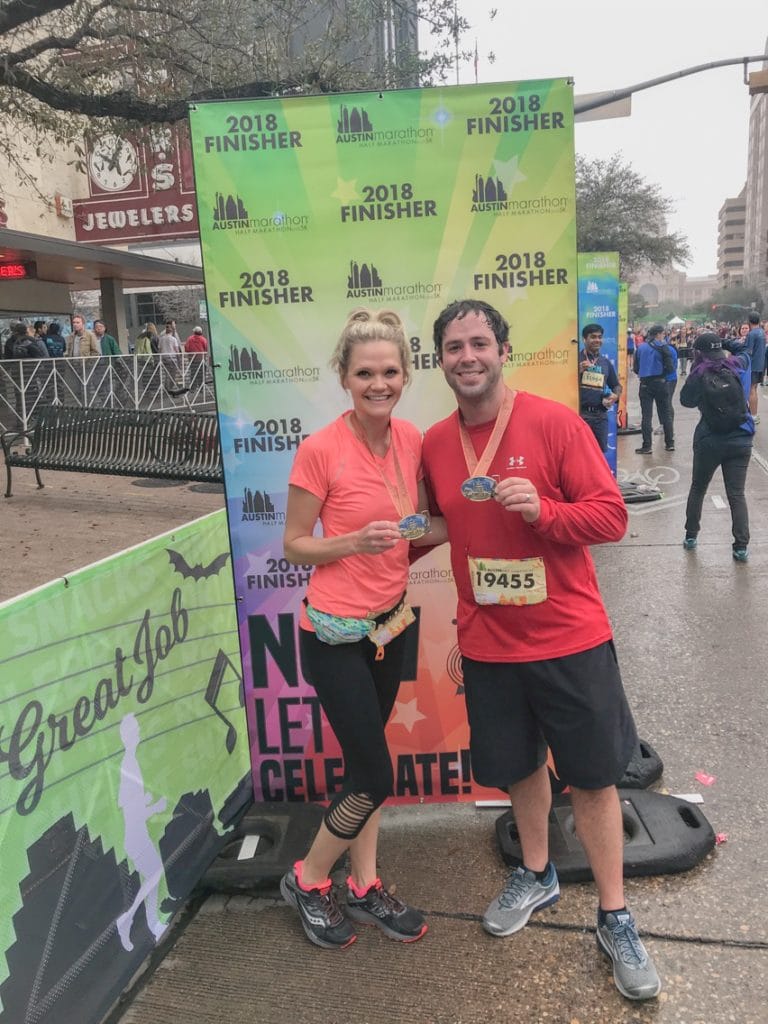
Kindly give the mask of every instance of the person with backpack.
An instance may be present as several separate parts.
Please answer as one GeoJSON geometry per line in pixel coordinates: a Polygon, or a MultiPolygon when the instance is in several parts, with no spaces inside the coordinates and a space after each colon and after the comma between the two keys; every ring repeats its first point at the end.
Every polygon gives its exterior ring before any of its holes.
{"type": "Polygon", "coordinates": [[[671,452],[675,451],[673,422],[669,390],[667,380],[675,371],[674,356],[669,345],[664,340],[664,326],[655,324],[650,329],[645,343],[637,347],[634,357],[633,369],[640,379],[639,394],[641,409],[642,446],[635,451],[639,454],[652,454],[652,423],[654,402],[663,429],[666,451],[671,452]]]}
{"type": "Polygon", "coordinates": [[[20,321],[11,324],[10,333],[5,345],[4,358],[16,360],[23,359],[37,359],[41,358],[30,327],[24,322],[20,321]]]}
{"type": "Polygon", "coordinates": [[[49,323],[45,343],[49,353],[52,358],[60,358],[64,356],[66,347],[65,339],[61,333],[61,324],[57,321],[53,321],[49,323]]]}
{"type": "Polygon", "coordinates": [[[755,427],[748,405],[748,398],[751,385],[751,361],[746,353],[731,354],[724,350],[722,340],[713,332],[703,332],[695,341],[692,367],[680,393],[681,405],[699,409],[700,419],[694,431],[692,479],[687,501],[684,548],[689,551],[696,549],[704,498],[715,471],[720,466],[731,513],[733,539],[732,556],[738,563],[748,561],[749,524],[745,490],[746,477],[751,457],[755,427]]]}

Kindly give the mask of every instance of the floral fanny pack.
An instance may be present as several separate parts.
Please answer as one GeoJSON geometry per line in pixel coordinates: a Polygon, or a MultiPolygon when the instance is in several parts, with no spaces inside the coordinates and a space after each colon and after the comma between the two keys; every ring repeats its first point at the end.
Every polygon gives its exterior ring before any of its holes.
{"type": "Polygon", "coordinates": [[[394,609],[376,618],[362,618],[338,616],[323,612],[306,602],[307,615],[319,640],[330,645],[354,643],[366,638],[377,646],[376,660],[382,660],[384,656],[384,646],[401,633],[416,619],[410,606],[402,599],[394,609]]]}

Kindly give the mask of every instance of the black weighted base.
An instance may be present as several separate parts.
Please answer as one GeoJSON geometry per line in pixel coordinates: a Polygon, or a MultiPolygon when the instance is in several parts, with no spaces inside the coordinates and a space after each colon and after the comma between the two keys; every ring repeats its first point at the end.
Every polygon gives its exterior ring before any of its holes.
{"type": "Polygon", "coordinates": [[[198,884],[198,889],[227,893],[237,893],[270,883],[276,883],[295,862],[306,854],[323,818],[324,808],[319,805],[299,803],[279,804],[255,804],[244,816],[232,832],[229,841],[198,884]],[[255,837],[259,837],[253,855],[241,860],[237,858],[246,844],[245,851],[252,847],[255,837]]]}
{"type": "Polygon", "coordinates": [[[619,436],[636,435],[642,433],[641,427],[627,425],[627,427],[617,429],[617,435],[619,436]]]}
{"type": "Polygon", "coordinates": [[[619,485],[624,504],[640,503],[660,500],[663,496],[662,492],[656,487],[647,484],[623,483],[619,485]]]}
{"type": "Polygon", "coordinates": [[[619,789],[646,789],[660,778],[663,772],[663,762],[658,754],[647,741],[640,739],[619,783],[619,789]]]}
{"type": "MultiPolygon", "coordinates": [[[[631,877],[683,872],[695,867],[715,846],[715,833],[699,807],[678,798],[640,790],[619,789],[624,827],[624,877],[631,877]]],[[[590,881],[592,875],[584,850],[575,833],[570,797],[561,793],[553,797],[553,805],[549,821],[549,850],[561,881],[570,882],[590,881]]],[[[512,812],[508,811],[497,819],[496,832],[502,858],[511,867],[520,866],[522,854],[517,829],[512,812]]]]}

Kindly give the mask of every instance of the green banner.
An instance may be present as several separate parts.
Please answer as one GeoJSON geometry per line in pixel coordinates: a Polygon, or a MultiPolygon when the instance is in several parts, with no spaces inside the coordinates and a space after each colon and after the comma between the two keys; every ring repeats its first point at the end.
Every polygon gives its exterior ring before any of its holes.
{"type": "Polygon", "coordinates": [[[225,515],[221,511],[0,605],[0,630],[3,640],[0,692],[0,845],[3,869],[0,881],[0,995],[7,1020],[96,1022],[104,1015],[221,846],[228,820],[246,797],[249,762],[225,515]]]}
{"type": "MultiPolygon", "coordinates": [[[[332,792],[338,781],[338,750],[299,671],[295,624],[311,566],[289,566],[282,553],[288,472],[300,441],[343,412],[347,399],[327,364],[347,314],[357,306],[393,307],[407,324],[414,378],[396,412],[424,429],[455,407],[437,363],[432,340],[432,322],[447,302],[469,296],[496,305],[512,324],[512,352],[505,374],[510,385],[576,405],[576,245],[572,84],[562,79],[476,86],[198,104],[189,113],[245,681],[257,799],[312,799],[332,792]]],[[[422,558],[410,578],[409,599],[419,610],[418,643],[407,659],[407,673],[388,729],[394,757],[399,798],[470,799],[472,794],[467,755],[467,734],[451,611],[456,601],[446,549],[422,558]]]]}

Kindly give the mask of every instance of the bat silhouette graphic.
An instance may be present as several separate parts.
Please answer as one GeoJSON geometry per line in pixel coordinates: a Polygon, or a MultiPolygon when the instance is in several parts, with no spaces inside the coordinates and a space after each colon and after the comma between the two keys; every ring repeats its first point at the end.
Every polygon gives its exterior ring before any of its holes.
{"type": "Polygon", "coordinates": [[[212,560],[208,565],[204,566],[200,563],[190,566],[182,554],[172,549],[166,549],[172,566],[184,578],[191,578],[196,582],[201,579],[205,579],[217,575],[227,562],[230,552],[224,552],[212,560]]]}

